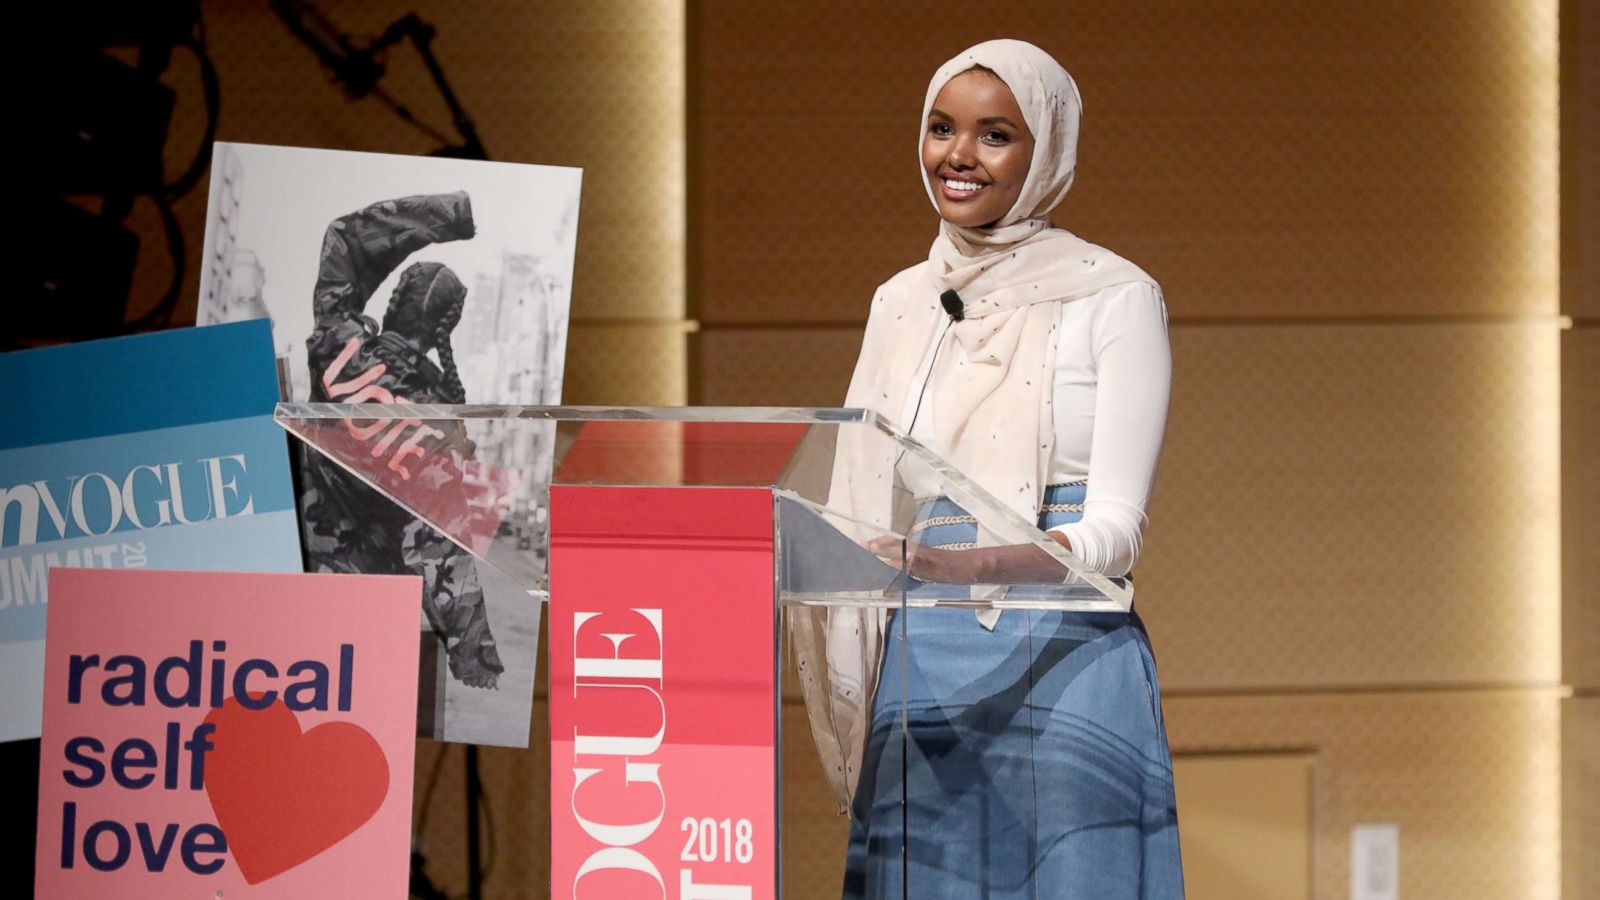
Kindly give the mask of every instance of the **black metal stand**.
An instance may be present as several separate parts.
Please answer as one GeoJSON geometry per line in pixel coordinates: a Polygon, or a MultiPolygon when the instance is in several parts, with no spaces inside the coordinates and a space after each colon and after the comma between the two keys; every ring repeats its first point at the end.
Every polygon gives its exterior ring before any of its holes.
{"type": "Polygon", "coordinates": [[[480,798],[482,791],[478,765],[478,746],[466,745],[466,795],[468,874],[469,883],[468,894],[470,900],[482,900],[483,877],[480,841],[480,798]]]}
{"type": "Polygon", "coordinates": [[[488,156],[470,118],[456,97],[430,46],[437,30],[411,12],[393,22],[373,41],[361,45],[339,29],[308,0],[272,0],[272,6],[291,32],[311,49],[352,98],[374,97],[402,119],[444,144],[429,155],[444,157],[487,160],[488,156]],[[387,50],[407,39],[412,43],[449,111],[459,142],[417,118],[409,107],[383,90],[379,83],[386,71],[383,56],[387,50]]]}

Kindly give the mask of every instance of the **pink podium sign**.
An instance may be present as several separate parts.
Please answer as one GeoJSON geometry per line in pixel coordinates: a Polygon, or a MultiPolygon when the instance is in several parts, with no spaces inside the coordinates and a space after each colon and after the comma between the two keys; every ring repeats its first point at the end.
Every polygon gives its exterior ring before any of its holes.
{"type": "Polygon", "coordinates": [[[777,893],[776,720],[778,705],[774,641],[772,495],[768,489],[680,488],[555,487],[551,491],[550,711],[552,740],[552,898],[672,898],[676,900],[767,900],[777,893]]]}
{"type": "Polygon", "coordinates": [[[404,897],[407,891],[418,654],[416,623],[420,579],[413,577],[59,569],[51,571],[46,650],[35,894],[43,898],[261,898],[404,897]]]}

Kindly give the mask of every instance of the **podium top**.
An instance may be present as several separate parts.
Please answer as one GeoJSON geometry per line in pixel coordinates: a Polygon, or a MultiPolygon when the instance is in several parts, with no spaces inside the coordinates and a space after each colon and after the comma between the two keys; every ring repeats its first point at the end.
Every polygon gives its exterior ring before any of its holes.
{"type": "Polygon", "coordinates": [[[356,404],[285,402],[277,405],[275,416],[280,420],[294,418],[319,419],[342,419],[350,417],[352,411],[359,410],[365,419],[417,418],[422,419],[517,419],[584,422],[597,421],[652,421],[742,423],[802,423],[825,424],[854,423],[873,424],[893,434],[894,430],[877,412],[860,408],[684,406],[631,406],[444,404],[356,404]]]}
{"type": "MultiPolygon", "coordinates": [[[[921,605],[1125,611],[1132,605],[1132,583],[1095,572],[1027,519],[869,409],[763,407],[643,407],[280,403],[274,418],[292,435],[387,498],[361,518],[393,518],[403,509],[534,592],[544,590],[548,539],[548,490],[553,484],[649,487],[755,487],[771,489],[783,563],[778,584],[783,602],[804,605],[921,605]],[[958,542],[936,550],[920,540],[942,525],[958,542]],[[950,573],[959,584],[931,582],[950,573]]],[[[306,479],[337,495],[339,476],[313,463],[306,479]]]]}

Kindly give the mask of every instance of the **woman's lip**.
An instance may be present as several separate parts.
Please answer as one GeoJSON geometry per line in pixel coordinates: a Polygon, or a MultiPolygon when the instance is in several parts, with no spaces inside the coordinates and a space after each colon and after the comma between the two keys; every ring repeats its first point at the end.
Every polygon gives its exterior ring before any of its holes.
{"type": "Polygon", "coordinates": [[[974,198],[990,186],[982,183],[976,190],[959,190],[951,187],[950,180],[940,177],[940,189],[943,196],[953,201],[959,201],[974,198]]]}

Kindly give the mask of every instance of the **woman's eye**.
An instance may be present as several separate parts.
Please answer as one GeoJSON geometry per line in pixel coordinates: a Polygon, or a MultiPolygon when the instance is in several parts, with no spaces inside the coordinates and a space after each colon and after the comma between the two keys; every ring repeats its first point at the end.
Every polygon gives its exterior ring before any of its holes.
{"type": "Polygon", "coordinates": [[[985,133],[984,138],[986,142],[996,145],[1003,145],[1010,142],[1010,136],[1001,130],[992,130],[985,133]]]}
{"type": "Polygon", "coordinates": [[[951,136],[954,132],[953,128],[948,123],[936,122],[930,125],[929,130],[930,134],[942,137],[946,137],[951,136]]]}

